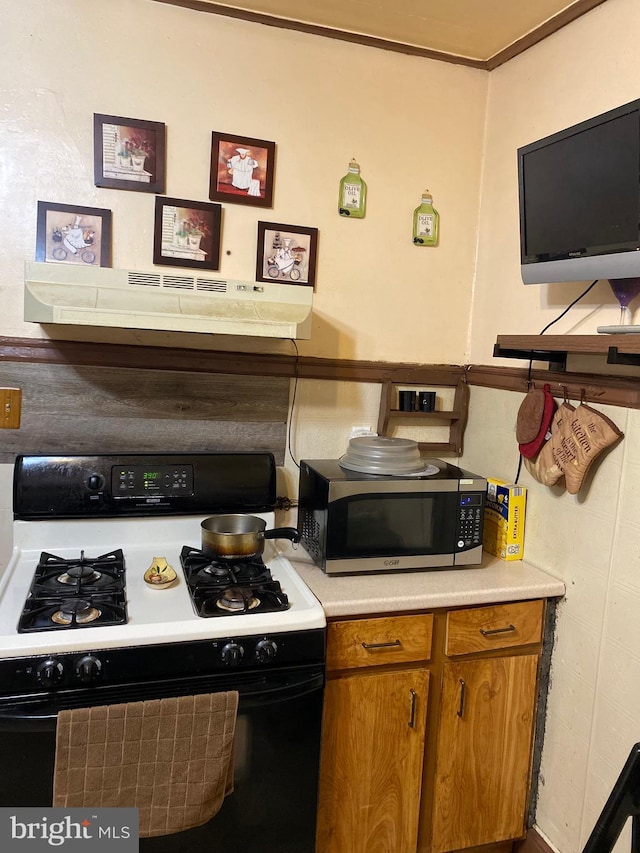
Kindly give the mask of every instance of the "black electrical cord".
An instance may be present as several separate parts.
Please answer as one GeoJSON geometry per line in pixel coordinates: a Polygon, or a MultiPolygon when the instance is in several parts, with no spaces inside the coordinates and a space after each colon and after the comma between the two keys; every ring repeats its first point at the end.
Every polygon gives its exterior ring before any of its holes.
{"type": "Polygon", "coordinates": [[[567,312],[579,301],[598,283],[599,279],[596,279],[575,299],[563,310],[561,314],[543,328],[539,334],[542,335],[553,325],[566,315],[567,312]]]}
{"type": "MultiPolygon", "coordinates": [[[[542,335],[553,325],[565,316],[572,307],[591,291],[591,289],[598,283],[599,279],[596,279],[575,299],[553,320],[545,326],[539,334],[542,335]]],[[[519,454],[519,458],[517,472],[516,476],[514,480],[514,484],[518,484],[519,479],[521,472],[523,458],[521,454],[519,454]]],[[[529,361],[527,376],[527,388],[530,388],[533,359],[532,357],[529,361]]]]}
{"type": "Polygon", "coordinates": [[[292,453],[292,429],[298,382],[299,360],[299,351],[295,339],[291,338],[291,341],[294,347],[296,355],[294,367],[294,382],[288,430],[287,445],[288,443],[288,451],[291,458],[296,467],[300,470],[300,465],[292,453]]]}

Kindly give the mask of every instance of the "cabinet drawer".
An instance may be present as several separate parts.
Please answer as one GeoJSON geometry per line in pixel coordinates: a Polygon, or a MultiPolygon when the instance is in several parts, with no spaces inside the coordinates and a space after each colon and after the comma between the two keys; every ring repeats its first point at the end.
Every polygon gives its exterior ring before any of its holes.
{"type": "Polygon", "coordinates": [[[541,642],[544,601],[540,600],[501,604],[455,611],[447,614],[446,655],[454,656],[541,642]]]}
{"type": "Polygon", "coordinates": [[[358,620],[352,620],[330,623],[328,627],[327,654],[327,670],[363,667],[429,659],[431,652],[433,621],[433,614],[421,614],[413,616],[386,617],[358,620]]]}

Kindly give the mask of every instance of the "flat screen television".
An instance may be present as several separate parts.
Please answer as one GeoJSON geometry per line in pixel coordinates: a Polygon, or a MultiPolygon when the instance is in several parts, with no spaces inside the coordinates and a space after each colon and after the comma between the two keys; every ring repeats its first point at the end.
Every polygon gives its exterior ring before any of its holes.
{"type": "Polygon", "coordinates": [[[547,283],[596,279],[626,279],[640,276],[640,100],[636,100],[518,149],[518,164],[521,264],[522,277],[525,284],[547,283]]]}

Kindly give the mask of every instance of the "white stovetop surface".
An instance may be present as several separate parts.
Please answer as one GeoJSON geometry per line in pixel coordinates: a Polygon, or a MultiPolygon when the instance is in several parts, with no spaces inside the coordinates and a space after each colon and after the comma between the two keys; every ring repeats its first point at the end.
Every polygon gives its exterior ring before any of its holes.
{"type": "Polygon", "coordinates": [[[197,640],[215,639],[321,628],[327,624],[322,606],[293,568],[289,560],[278,553],[278,542],[266,540],[263,558],[289,598],[290,608],[282,612],[236,614],[228,616],[203,618],[195,613],[178,557],[183,545],[201,548],[200,518],[186,517],[65,521],[14,522],[14,548],[12,558],[0,578],[0,657],[8,657],[197,640]],[[42,550],[64,558],[78,557],[83,547],[86,557],[96,557],[120,547],[125,552],[128,622],[122,625],[67,629],[18,634],[17,625],[42,550]],[[178,580],[168,589],[153,589],[142,578],[154,557],[164,556],[178,574],[178,580]]]}

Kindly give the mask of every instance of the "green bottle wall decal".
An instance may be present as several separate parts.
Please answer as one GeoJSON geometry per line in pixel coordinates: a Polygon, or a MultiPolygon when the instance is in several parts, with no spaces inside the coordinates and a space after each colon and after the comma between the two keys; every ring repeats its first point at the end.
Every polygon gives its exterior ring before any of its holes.
{"type": "Polygon", "coordinates": [[[348,173],[340,180],[339,195],[339,211],[340,215],[361,218],[365,217],[367,185],[360,175],[360,165],[352,158],[349,164],[348,173]]]}
{"type": "Polygon", "coordinates": [[[437,211],[433,206],[433,200],[429,190],[425,190],[422,195],[422,199],[421,203],[415,210],[413,216],[413,244],[420,246],[434,246],[438,243],[439,227],[439,215],[437,211]]]}

